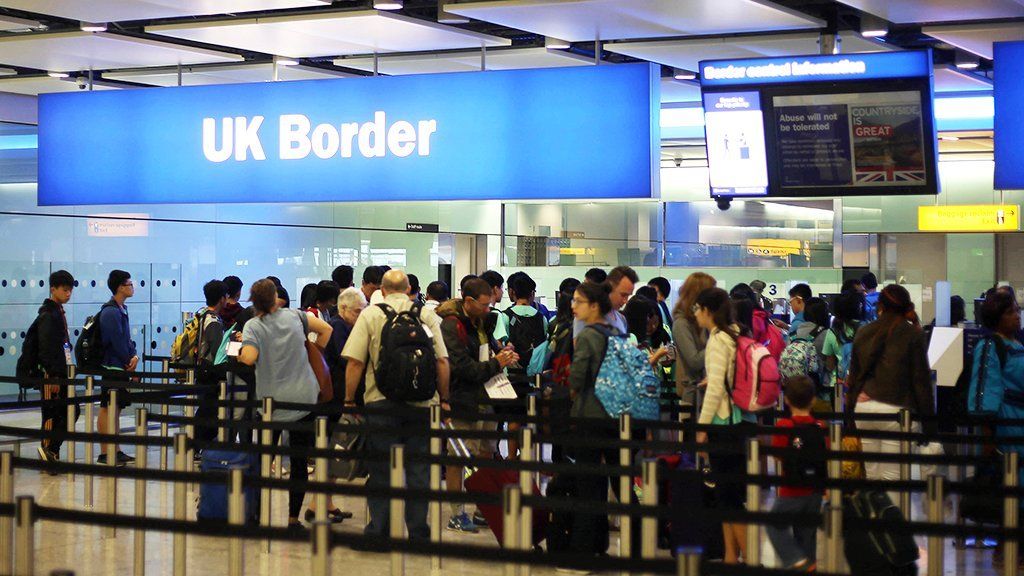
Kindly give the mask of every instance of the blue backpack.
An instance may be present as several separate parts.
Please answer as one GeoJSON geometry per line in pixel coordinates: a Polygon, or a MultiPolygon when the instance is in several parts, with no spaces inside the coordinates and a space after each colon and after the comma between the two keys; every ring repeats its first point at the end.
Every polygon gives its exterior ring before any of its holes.
{"type": "Polygon", "coordinates": [[[837,366],[836,374],[837,384],[845,383],[848,378],[852,356],[853,338],[847,340],[844,335],[845,330],[838,330],[833,326],[832,331],[841,347],[841,351],[842,357],[837,366]]]}
{"type": "Polygon", "coordinates": [[[660,380],[648,362],[648,355],[630,343],[627,335],[612,334],[606,327],[591,326],[606,336],[606,348],[595,383],[595,394],[609,416],[616,418],[623,414],[629,414],[635,418],[645,420],[657,420],[659,415],[660,380]]]}
{"type": "Polygon", "coordinates": [[[968,396],[968,413],[974,415],[991,415],[997,413],[1002,405],[1005,392],[1005,385],[1002,372],[1007,360],[1008,351],[1006,345],[999,336],[989,335],[981,339],[975,347],[968,396]]]}

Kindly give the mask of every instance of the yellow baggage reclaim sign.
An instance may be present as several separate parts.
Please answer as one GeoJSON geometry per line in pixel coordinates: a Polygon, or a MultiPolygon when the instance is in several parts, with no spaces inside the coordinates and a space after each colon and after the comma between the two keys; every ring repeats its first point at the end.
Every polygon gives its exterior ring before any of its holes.
{"type": "Polygon", "coordinates": [[[747,254],[756,256],[767,257],[782,257],[801,254],[801,242],[798,240],[776,239],[748,239],[746,245],[747,254]]]}
{"type": "Polygon", "coordinates": [[[947,205],[945,206],[919,206],[918,213],[918,231],[945,232],[1015,232],[1020,230],[1020,205],[947,205]]]}

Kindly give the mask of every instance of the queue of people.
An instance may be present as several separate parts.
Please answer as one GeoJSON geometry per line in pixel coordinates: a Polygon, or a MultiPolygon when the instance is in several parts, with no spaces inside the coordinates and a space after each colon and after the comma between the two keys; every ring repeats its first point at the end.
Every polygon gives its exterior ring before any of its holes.
{"type": "MultiPolygon", "coordinates": [[[[610,338],[624,337],[649,360],[646,365],[665,385],[660,392],[693,407],[699,423],[713,430],[697,432],[696,442],[718,447],[737,446],[759,415],[733,401],[741,338],[764,348],[779,368],[789,416],[779,426],[822,426],[812,415],[844,397],[846,414],[892,414],[904,408],[923,418],[936,413],[925,335],[909,293],[900,285],[879,286],[873,274],[846,284],[831,305],[803,283],[790,288],[788,323],[777,317],[759,279],[725,291],[709,273],[693,272],[679,287],[674,309],[667,305],[672,287],[666,278],[653,278],[644,286],[633,268],[591,269],[582,281],[568,277],[560,283],[553,312],[538,302],[536,281],[523,271],[504,278],[495,270],[464,278],[454,296],[443,281],[430,282],[421,294],[418,280],[400,270],[370,265],[355,288],[353,268],[340,265],[328,279],[302,289],[299,309],[293,309],[287,292],[275,277],[259,279],[250,287],[248,308],[242,305],[242,282],[236,275],[204,284],[205,306],[176,341],[176,358],[196,364],[199,384],[215,382],[229,371],[251,385],[252,397],[314,405],[322,391],[306,350],[311,344],[321,351],[330,370],[333,405],[365,408],[367,422],[396,431],[367,433],[366,448],[379,453],[400,442],[411,455],[427,453],[428,437],[404,432],[428,424],[422,408],[435,401],[453,415],[445,424],[455,430],[516,429],[501,414],[522,414],[522,404],[498,402],[494,392],[506,378],[517,397],[536,391],[555,396],[562,390],[570,408],[563,413],[549,412],[552,430],[595,438],[618,436],[615,427],[574,428],[568,418],[614,421],[597,393],[610,338]],[[236,356],[224,352],[230,342],[241,344],[236,356]]],[[[39,377],[63,375],[76,358],[103,366],[105,382],[128,380],[140,362],[130,335],[126,302],[135,293],[129,273],[114,269],[107,282],[112,296],[96,316],[97,331],[83,333],[85,353],[71,341],[63,307],[70,301],[75,281],[66,270],[50,275],[50,293],[31,328],[18,375],[39,377]]],[[[999,397],[976,409],[1012,418],[1024,418],[1024,346],[1020,338],[1020,309],[1011,289],[992,289],[981,307],[981,321],[989,333],[975,352],[971,383],[985,379],[999,397]]],[[[566,524],[569,550],[599,556],[608,550],[608,517],[580,511],[566,524]]],[[[785,567],[814,571],[814,534],[777,526],[768,533],[785,567]]],[[[581,502],[605,502],[613,478],[582,474],[563,483],[566,491],[581,502]]],[[[785,513],[820,510],[821,491],[779,487],[775,509],[785,513]]],[[[558,461],[618,465],[619,450],[556,446],[552,457],[558,461]]],[[[724,563],[742,562],[746,552],[746,525],[726,522],[721,527],[724,563]]],[[[488,523],[481,513],[452,503],[447,529],[472,534],[488,523]]],[[[724,480],[715,486],[717,506],[729,511],[745,507],[745,483],[724,480]]],[[[465,439],[467,450],[474,458],[517,458],[518,445],[508,442],[503,455],[493,440],[465,439]]],[[[406,505],[406,522],[410,539],[429,539],[425,502],[406,505]]],[[[389,534],[388,499],[370,498],[367,534],[389,534]]],[[[709,468],[724,474],[742,474],[745,459],[737,452],[710,451],[709,468]]],[[[304,491],[289,492],[288,523],[297,530],[315,516],[312,500],[303,516],[304,491]]],[[[428,464],[412,460],[406,467],[407,486],[414,489],[428,488],[428,464]]],[[[368,486],[385,487],[389,479],[386,461],[368,460],[368,486]]],[[[897,463],[867,463],[868,479],[898,479],[897,463]]],[[[66,427],[67,410],[43,407],[43,430],[66,427]]],[[[304,410],[274,410],[275,422],[312,422],[314,413],[304,410]]],[[[447,491],[463,491],[464,470],[450,465],[445,474],[447,491]]],[[[897,441],[863,439],[866,451],[896,453],[897,441]]],[[[289,464],[292,479],[308,479],[307,458],[295,455],[289,464]]],[[[290,446],[313,447],[312,433],[296,429],[287,434],[290,446]]],[[[46,439],[39,449],[42,460],[57,460],[61,442],[46,439]]],[[[120,392],[118,406],[102,405],[97,428],[105,432],[107,410],[123,409],[130,399],[120,392]]],[[[329,500],[328,519],[338,523],[352,516],[329,500]]],[[[857,423],[863,429],[896,430],[894,422],[880,420],[857,423]]],[[[117,450],[99,455],[122,466],[133,458],[117,450]]],[[[45,386],[44,399],[66,398],[66,387],[45,386]]],[[[996,436],[1021,435],[1024,428],[996,429],[996,436]]],[[[215,416],[212,403],[200,403],[200,415],[215,416]]],[[[783,435],[772,442],[783,447],[790,441],[783,435]]],[[[1002,449],[1024,451],[1021,445],[1004,445],[1002,449]]],[[[641,428],[633,438],[650,438],[641,428]]]]}

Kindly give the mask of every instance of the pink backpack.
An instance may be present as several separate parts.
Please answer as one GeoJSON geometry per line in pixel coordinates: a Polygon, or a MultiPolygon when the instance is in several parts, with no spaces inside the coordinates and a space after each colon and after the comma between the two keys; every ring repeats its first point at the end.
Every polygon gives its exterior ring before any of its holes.
{"type": "Polygon", "coordinates": [[[781,378],[777,361],[765,345],[751,338],[740,336],[737,341],[735,377],[731,393],[731,398],[735,406],[746,412],[755,412],[775,408],[781,393],[781,378]]]}
{"type": "Polygon", "coordinates": [[[763,310],[755,310],[753,316],[752,329],[754,338],[764,344],[776,361],[780,360],[782,353],[786,346],[786,342],[780,330],[772,324],[769,314],[763,310]]]}

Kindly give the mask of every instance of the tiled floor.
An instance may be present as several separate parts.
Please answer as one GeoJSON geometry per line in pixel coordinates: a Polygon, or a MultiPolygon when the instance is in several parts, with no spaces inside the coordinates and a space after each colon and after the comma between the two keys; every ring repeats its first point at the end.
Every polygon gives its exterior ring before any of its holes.
{"type": "MultiPolygon", "coordinates": [[[[106,535],[103,528],[50,522],[37,522],[35,548],[36,574],[47,574],[56,569],[69,569],[79,576],[104,576],[132,573],[133,531],[120,529],[114,537],[106,535]]],[[[297,575],[309,573],[309,546],[305,544],[273,544],[268,554],[263,542],[247,542],[245,550],[245,575],[297,575]]],[[[84,509],[84,477],[50,477],[28,470],[17,470],[15,482],[15,495],[33,495],[42,505],[84,509]]],[[[190,536],[187,540],[187,572],[191,575],[225,575],[227,568],[227,539],[190,536]]],[[[992,552],[985,550],[956,550],[949,544],[946,551],[945,574],[963,576],[993,576],[1003,573],[992,566],[992,552]]],[[[336,548],[332,556],[332,573],[362,575],[389,574],[389,556],[336,548]]],[[[146,547],[146,575],[166,575],[172,573],[172,539],[170,534],[148,533],[146,547]]],[[[150,482],[147,489],[147,515],[169,518],[172,508],[172,490],[169,484],[150,482]]],[[[474,575],[501,569],[499,564],[451,560],[445,561],[443,571],[452,575],[474,575]]],[[[336,529],[343,532],[360,533],[365,521],[365,503],[361,500],[337,499],[342,508],[353,512],[356,516],[336,529]]],[[[445,531],[442,538],[447,541],[497,546],[492,533],[485,529],[475,535],[463,535],[445,531]]],[[[118,483],[118,509],[120,513],[134,513],[134,481],[123,480],[118,483]]],[[[16,426],[36,426],[39,418],[33,413],[9,413],[0,417],[2,424],[16,426]]],[[[406,574],[430,574],[429,558],[409,557],[406,561],[406,574]]],[[[106,496],[109,480],[96,479],[95,483],[95,511],[107,511],[106,496]]],[[[286,495],[278,492],[273,503],[274,525],[284,526],[286,495]]],[[[770,545],[764,538],[762,546],[765,565],[774,567],[775,559],[770,545]]],[[[36,444],[25,443],[22,448],[23,456],[34,457],[36,444]]],[[[195,494],[189,493],[189,518],[195,518],[195,494]]],[[[152,467],[158,462],[158,451],[154,448],[147,454],[152,467]]],[[[531,572],[544,576],[553,574],[553,570],[538,568],[531,572]]],[[[617,549],[617,533],[613,532],[612,552],[617,549]]],[[[78,452],[80,460],[84,449],[79,444],[78,452]]],[[[922,558],[921,573],[927,572],[922,558]]]]}

